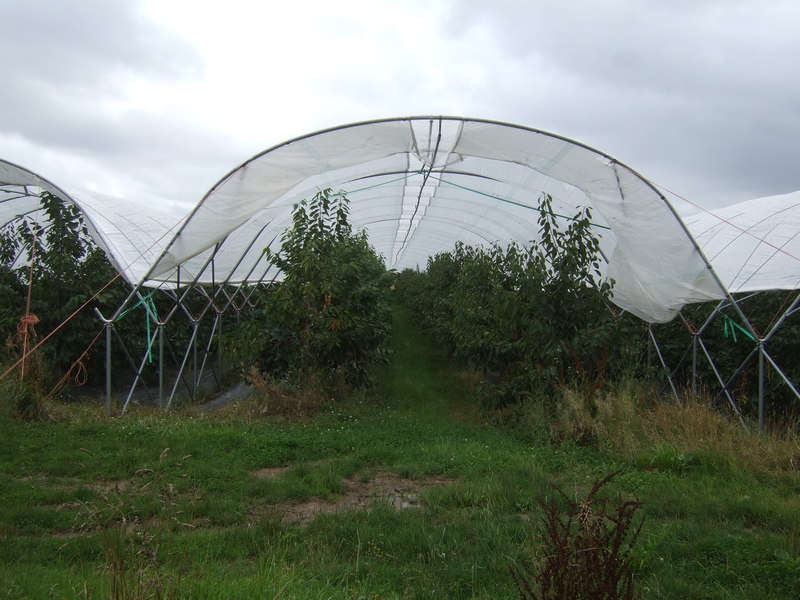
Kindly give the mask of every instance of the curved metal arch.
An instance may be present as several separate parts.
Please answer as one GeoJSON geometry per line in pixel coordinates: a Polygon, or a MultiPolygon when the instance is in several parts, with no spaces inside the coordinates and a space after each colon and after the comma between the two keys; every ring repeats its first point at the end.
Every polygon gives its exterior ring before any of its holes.
{"type": "MultiPolygon", "coordinates": [[[[713,274],[713,269],[672,205],[653,183],[628,166],[606,153],[576,140],[539,129],[496,120],[450,116],[435,116],[429,115],[367,120],[323,129],[293,138],[270,147],[252,156],[230,171],[214,184],[193,209],[154,263],[144,279],[149,277],[174,244],[177,239],[208,199],[226,182],[237,173],[259,159],[279,149],[304,140],[329,133],[376,124],[400,122],[449,121],[465,123],[476,123],[506,127],[558,140],[586,150],[629,172],[651,189],[669,209],[681,226],[694,247],[708,268],[713,274]]],[[[714,274],[723,291],[725,289],[718,277],[714,274]]]]}

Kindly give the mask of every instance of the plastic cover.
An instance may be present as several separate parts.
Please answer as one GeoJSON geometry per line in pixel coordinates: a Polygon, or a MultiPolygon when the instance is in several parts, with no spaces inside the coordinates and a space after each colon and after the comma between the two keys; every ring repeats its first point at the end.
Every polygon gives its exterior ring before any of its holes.
{"type": "MultiPolygon", "coordinates": [[[[607,264],[605,275],[615,280],[614,303],[650,322],[670,321],[684,304],[724,297],[724,292],[685,226],[663,195],[641,176],[609,156],[571,140],[529,128],[483,120],[442,117],[413,117],[355,124],[319,132],[280,144],[243,163],[215,185],[187,216],[167,214],[155,210],[152,198],[133,202],[76,192],[65,195],[85,211],[102,247],[131,282],[149,286],[256,282],[276,276],[264,261],[263,248],[279,248],[281,236],[291,221],[292,205],[324,188],[346,191],[351,200],[351,218],[355,228],[363,228],[389,268],[424,268],[429,256],[451,249],[457,240],[476,245],[535,242],[538,230],[538,201],[542,193],[552,194],[554,211],[569,219],[582,207],[590,207],[607,264]]],[[[29,182],[19,175],[23,170],[6,165],[0,174],[11,185],[49,185],[31,173],[29,182]]],[[[0,219],[8,220],[18,208],[0,201],[0,219]]]]}
{"type": "Polygon", "coordinates": [[[800,191],[788,194],[754,199],[686,218],[686,223],[725,286],[731,293],[761,291],[778,289],[791,290],[800,288],[800,191]]]}

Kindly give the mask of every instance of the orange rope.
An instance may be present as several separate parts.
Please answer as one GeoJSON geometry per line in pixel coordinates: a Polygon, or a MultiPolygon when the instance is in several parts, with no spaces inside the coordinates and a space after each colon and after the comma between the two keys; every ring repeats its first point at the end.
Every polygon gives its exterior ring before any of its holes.
{"type": "Polygon", "coordinates": [[[698,330],[697,326],[686,318],[684,316],[684,323],[689,333],[693,336],[697,334],[699,330],[698,330]]]}
{"type": "MultiPolygon", "coordinates": [[[[0,380],[2,380],[28,357],[88,305],[101,294],[115,281],[122,276],[122,273],[128,270],[133,262],[132,260],[126,267],[122,269],[101,288],[65,319],[52,331],[38,342],[36,345],[26,352],[24,352],[22,357],[4,372],[0,376],[0,380]]],[[[167,230],[149,246],[145,249],[141,251],[139,256],[142,256],[182,223],[182,218],[167,230]]]]}
{"type": "Polygon", "coordinates": [[[775,313],[767,326],[765,330],[768,332],[777,321],[784,312],[784,307],[788,304],[791,297],[797,290],[797,288],[787,291],[783,301],[775,313]]]}
{"type": "Polygon", "coordinates": [[[20,382],[24,382],[25,364],[25,360],[28,355],[27,349],[29,333],[28,332],[28,326],[31,325],[31,331],[34,324],[39,322],[39,318],[30,313],[33,279],[33,271],[35,263],[35,253],[38,227],[37,223],[37,227],[33,229],[33,236],[31,246],[29,272],[29,277],[27,293],[25,314],[21,319],[18,325],[18,333],[22,338],[22,353],[20,371],[20,382]]]}
{"type": "Polygon", "coordinates": [[[29,312],[21,317],[17,327],[18,335],[22,336],[27,335],[30,330],[33,334],[33,327],[40,322],[40,320],[37,315],[29,312]]]}
{"type": "Polygon", "coordinates": [[[110,280],[99,290],[88,299],[79,307],[47,335],[43,338],[16,362],[10,367],[0,376],[0,381],[4,378],[29,356],[65,325],[104,291],[118,278],[122,275],[119,273],[110,280]]]}
{"type": "Polygon", "coordinates": [[[84,385],[88,379],[88,371],[83,361],[88,358],[89,352],[100,337],[103,332],[102,328],[78,358],[72,364],[63,376],[55,385],[47,396],[46,400],[48,401],[54,398],[70,378],[73,378],[76,384],[80,386],[84,385]]]}

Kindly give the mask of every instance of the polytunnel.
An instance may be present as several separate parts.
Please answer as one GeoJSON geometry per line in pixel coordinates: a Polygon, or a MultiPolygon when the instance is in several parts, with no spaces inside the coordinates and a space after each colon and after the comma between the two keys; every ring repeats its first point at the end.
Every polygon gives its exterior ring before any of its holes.
{"type": "MultiPolygon", "coordinates": [[[[76,204],[84,213],[93,236],[133,288],[126,304],[137,300],[148,287],[166,290],[179,302],[192,289],[199,289],[207,300],[207,313],[217,315],[229,306],[244,304],[244,293],[236,303],[231,288],[267,282],[280,277],[265,261],[264,248],[278,249],[294,204],[327,187],[348,194],[352,226],[365,232],[390,269],[424,268],[429,257],[452,248],[456,240],[475,245],[535,242],[538,232],[538,201],[542,194],[552,195],[554,212],[566,218],[589,206],[605,263],[604,276],[614,279],[613,303],[651,324],[671,321],[685,304],[730,298],[728,290],[697,239],[659,189],[632,169],[603,152],[558,135],[523,126],[473,118],[422,116],[370,121],[341,126],[298,137],[272,147],[247,160],[220,179],[187,215],[157,209],[157,198],[120,199],[60,188],[38,175],[10,163],[0,163],[0,223],[37,209],[37,189],[44,189],[76,204]]],[[[113,315],[102,315],[106,324],[113,324],[125,305],[113,315]]],[[[198,315],[189,316],[195,328],[198,315]]]]}
{"type": "Polygon", "coordinates": [[[796,399],[800,399],[796,383],[786,373],[785,364],[778,364],[788,356],[775,356],[769,347],[781,333],[789,318],[796,314],[800,305],[800,236],[800,191],[787,194],[753,199],[710,211],[700,212],[685,218],[687,227],[709,261],[728,293],[706,316],[702,323],[691,323],[681,314],[681,318],[691,334],[692,370],[696,372],[699,355],[710,365],[721,391],[738,414],[738,407],[730,389],[754,361],[757,366],[759,423],[763,428],[765,416],[765,381],[770,373],[774,373],[796,399]],[[739,366],[730,373],[722,374],[704,336],[713,324],[720,321],[734,339],[737,328],[750,343],[750,350],[739,366]],[[782,302],[766,322],[755,324],[746,304],[763,292],[781,292],[782,302]],[[731,318],[731,313],[741,324],[731,318]]]}

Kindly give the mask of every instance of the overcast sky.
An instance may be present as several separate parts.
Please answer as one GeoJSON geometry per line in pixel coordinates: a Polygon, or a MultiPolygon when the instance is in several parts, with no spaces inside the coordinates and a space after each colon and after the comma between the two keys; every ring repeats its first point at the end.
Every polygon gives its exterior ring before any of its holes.
{"type": "Polygon", "coordinates": [[[162,202],[194,203],[224,174],[257,152],[293,137],[328,127],[376,118],[442,114],[507,121],[570,137],[612,155],[662,187],[707,207],[800,189],[800,2],[793,0],[360,0],[275,2],[247,0],[0,0],[0,157],[26,167],[61,185],[162,202]]]}

